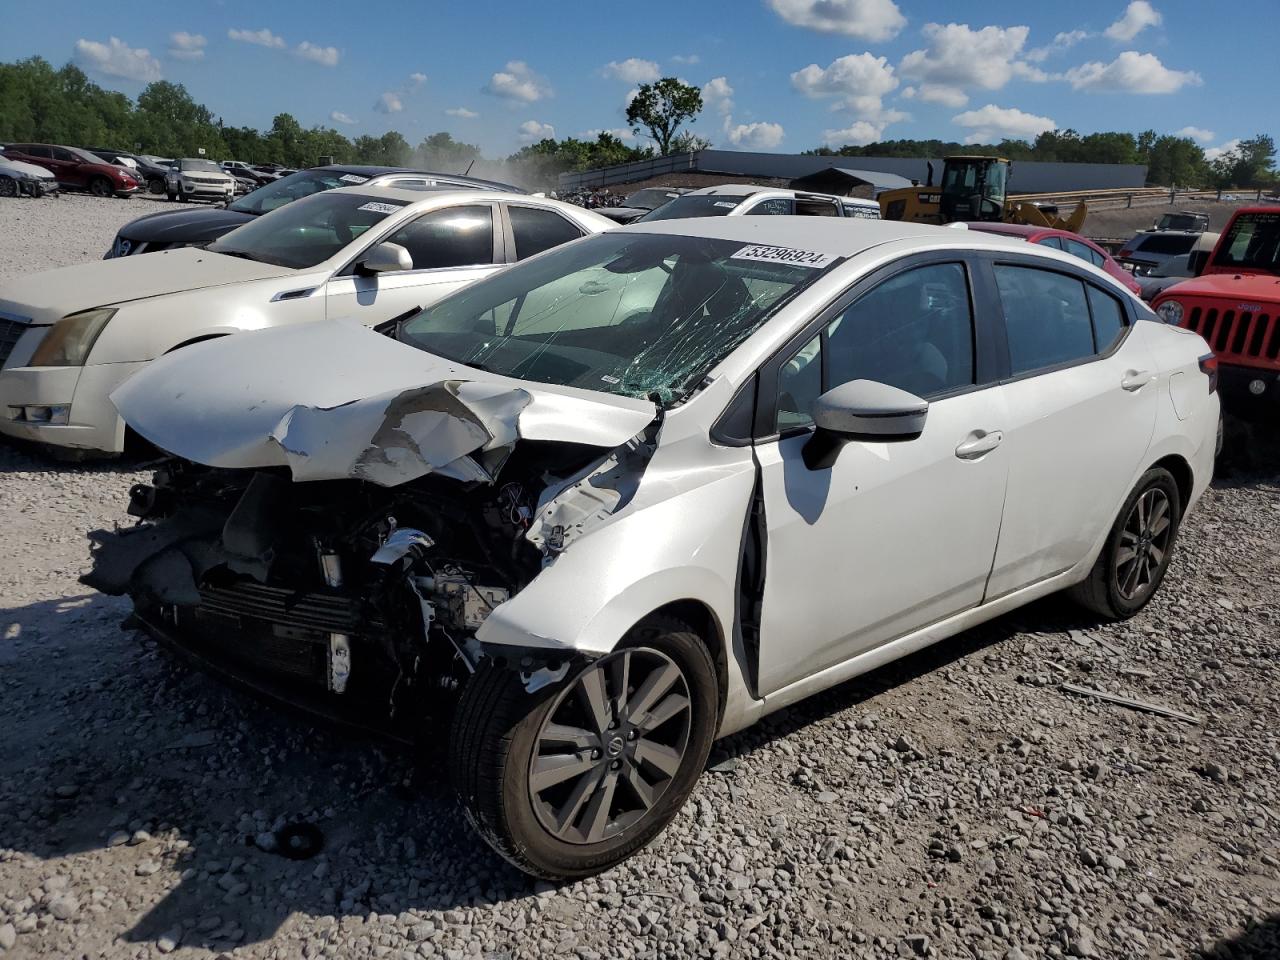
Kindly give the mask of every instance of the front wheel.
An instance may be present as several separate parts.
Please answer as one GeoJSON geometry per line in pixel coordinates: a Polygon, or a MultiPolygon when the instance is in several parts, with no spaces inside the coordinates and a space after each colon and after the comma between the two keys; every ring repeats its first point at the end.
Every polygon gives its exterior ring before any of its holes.
{"type": "Polygon", "coordinates": [[[148,192],[152,195],[157,196],[166,193],[166,186],[164,180],[157,177],[147,181],[148,192]]]}
{"type": "Polygon", "coordinates": [[[1149,602],[1166,574],[1179,530],[1183,506],[1179,489],[1174,477],[1165,469],[1157,467],[1146,472],[1128,497],[1088,578],[1071,589],[1071,597],[1090,610],[1109,619],[1126,619],[1136,614],[1149,602]]]}
{"type": "Polygon", "coordinates": [[[514,670],[485,663],[470,680],[461,697],[451,736],[450,759],[455,788],[467,817],[496,852],[527,873],[549,879],[574,879],[594,874],[621,862],[656,837],[682,807],[706,761],[717,727],[717,683],[714,663],[704,641],[687,624],[669,617],[653,617],[634,629],[618,649],[573,673],[560,684],[534,695],[527,693],[514,670]]]}
{"type": "Polygon", "coordinates": [[[110,181],[104,177],[97,177],[90,182],[90,190],[93,195],[100,197],[109,197],[114,193],[114,189],[110,181]]]}
{"type": "Polygon", "coordinates": [[[11,198],[19,196],[18,180],[8,177],[0,177],[0,197],[6,197],[11,198]]]}

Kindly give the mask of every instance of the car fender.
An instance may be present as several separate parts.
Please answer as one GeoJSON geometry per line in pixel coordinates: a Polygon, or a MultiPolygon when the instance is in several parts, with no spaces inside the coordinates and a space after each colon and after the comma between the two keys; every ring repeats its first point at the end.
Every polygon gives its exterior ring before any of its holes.
{"type": "Polygon", "coordinates": [[[90,363],[105,363],[150,360],[193,340],[324,319],[324,275],[310,274],[227,285],[123,303],[103,331],[90,354],[90,363]],[[275,300],[278,295],[308,290],[288,299],[275,300]]]}

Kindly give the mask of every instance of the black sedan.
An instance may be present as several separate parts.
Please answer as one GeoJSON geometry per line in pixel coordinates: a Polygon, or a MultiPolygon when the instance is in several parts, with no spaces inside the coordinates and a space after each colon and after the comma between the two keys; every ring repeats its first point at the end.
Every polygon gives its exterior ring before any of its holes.
{"type": "Polygon", "coordinates": [[[370,184],[426,189],[497,189],[517,193],[526,192],[517,187],[475,178],[396,167],[351,165],[332,165],[299,171],[267,184],[235,200],[224,208],[166,210],[135,219],[121,227],[104,259],[208,243],[256,217],[308,195],[342,187],[370,184]]]}

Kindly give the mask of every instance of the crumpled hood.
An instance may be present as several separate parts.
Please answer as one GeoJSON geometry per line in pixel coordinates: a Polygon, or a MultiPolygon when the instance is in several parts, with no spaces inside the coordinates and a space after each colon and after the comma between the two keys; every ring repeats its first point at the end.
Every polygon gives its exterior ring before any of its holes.
{"type": "Polygon", "coordinates": [[[114,391],[110,398],[132,429],[165,451],[199,463],[226,468],[289,467],[295,481],[354,478],[392,487],[432,472],[467,480],[488,480],[519,439],[562,441],[613,448],[638,435],[657,413],[649,401],[513,379],[467,367],[385,337],[355,321],[333,319],[221,338],[164,355],[114,391]]]}
{"type": "Polygon", "coordinates": [[[179,249],[140,256],[92,261],[21,277],[0,285],[0,311],[31,319],[32,324],[51,324],[65,316],[91,308],[227,284],[285,276],[296,272],[288,268],[192,249],[179,249]]]}
{"type": "Polygon", "coordinates": [[[0,170],[6,169],[25,174],[43,181],[51,181],[56,179],[53,173],[42,167],[21,161],[5,159],[0,159],[0,170]]]}

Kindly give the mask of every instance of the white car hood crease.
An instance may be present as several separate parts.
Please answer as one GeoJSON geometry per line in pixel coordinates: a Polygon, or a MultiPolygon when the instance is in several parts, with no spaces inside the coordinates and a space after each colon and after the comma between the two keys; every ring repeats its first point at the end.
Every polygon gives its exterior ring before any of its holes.
{"type": "Polygon", "coordinates": [[[613,449],[641,432],[657,415],[650,401],[513,379],[467,367],[385,337],[355,321],[330,320],[222,338],[180,350],[157,359],[111,394],[112,401],[132,430],[167,452],[205,465],[229,468],[288,467],[295,481],[356,478],[392,487],[432,472],[467,480],[487,480],[519,439],[562,441],[613,449]]]}
{"type": "Polygon", "coordinates": [[[289,268],[213,253],[193,247],[136,256],[93,261],[29,275],[4,283],[0,288],[0,311],[31,318],[33,324],[48,324],[83,310],[226,284],[276,278],[297,273],[289,268]]]}

